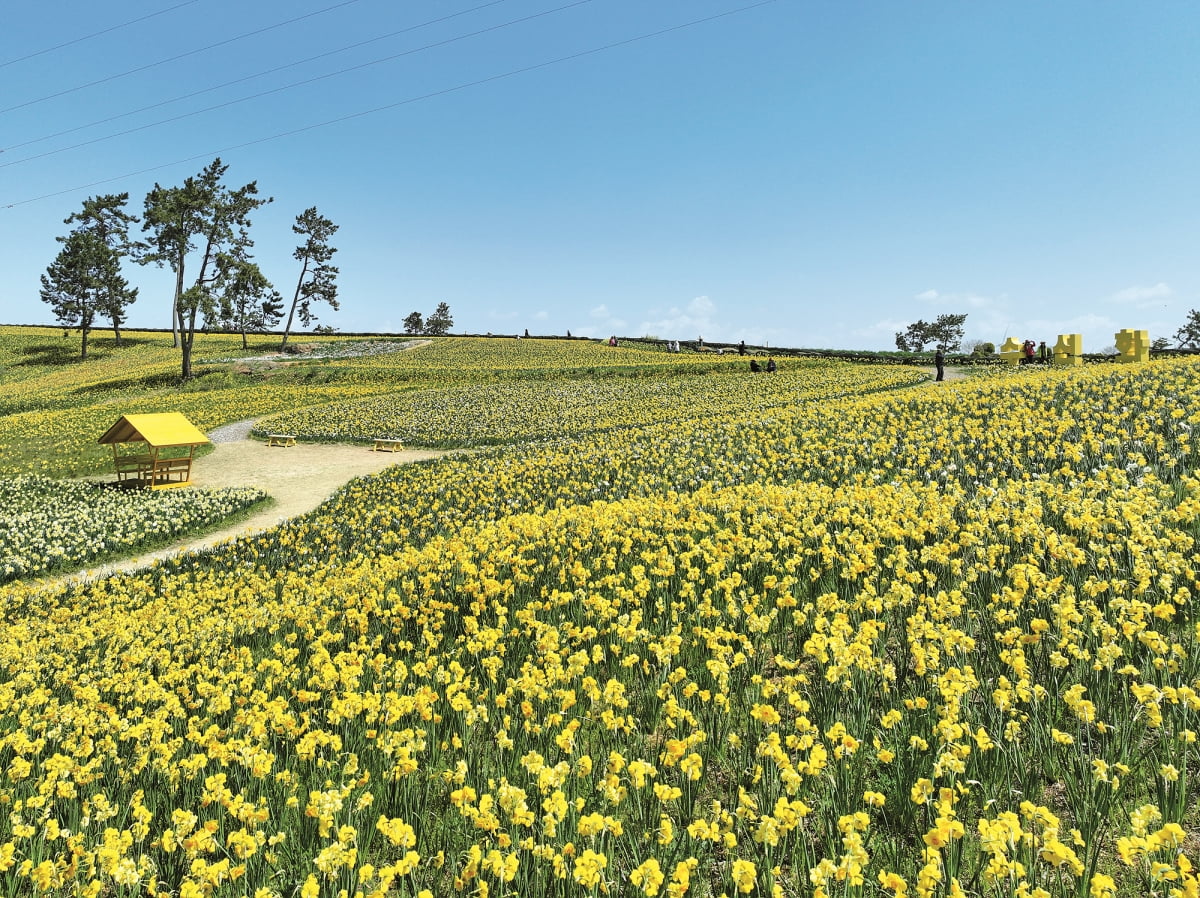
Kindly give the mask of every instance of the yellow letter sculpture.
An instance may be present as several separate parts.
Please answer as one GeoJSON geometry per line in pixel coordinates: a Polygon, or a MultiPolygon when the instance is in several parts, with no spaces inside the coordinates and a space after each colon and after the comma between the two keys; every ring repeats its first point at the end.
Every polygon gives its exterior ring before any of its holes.
{"type": "Polygon", "coordinates": [[[1066,335],[1060,334],[1054,347],[1053,362],[1054,366],[1081,366],[1083,362],[1082,337],[1079,333],[1066,335]]]}
{"type": "Polygon", "coordinates": [[[1118,360],[1123,363],[1140,362],[1149,362],[1149,341],[1148,330],[1139,330],[1126,328],[1115,334],[1115,342],[1120,354],[1118,360]]]}
{"type": "Polygon", "coordinates": [[[1022,357],[1022,347],[1015,337],[1008,337],[1000,348],[999,354],[1002,360],[1011,365],[1015,366],[1019,364],[1022,357]]]}

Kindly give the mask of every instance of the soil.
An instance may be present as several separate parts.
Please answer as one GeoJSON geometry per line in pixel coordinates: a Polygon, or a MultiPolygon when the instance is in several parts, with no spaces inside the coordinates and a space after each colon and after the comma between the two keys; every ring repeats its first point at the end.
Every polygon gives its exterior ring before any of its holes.
{"type": "Polygon", "coordinates": [[[369,447],[334,444],[299,444],[289,447],[267,447],[265,443],[245,438],[254,422],[239,422],[213,432],[214,451],[193,461],[191,484],[198,487],[257,486],[269,494],[275,502],[235,525],[210,532],[200,537],[190,537],[149,553],[43,581],[47,587],[102,578],[117,572],[144,568],[178,553],[202,550],[231,539],[267,530],[288,519],[311,511],[351,479],[380,471],[391,466],[444,456],[460,450],[413,449],[394,452],[373,451],[369,447]]]}
{"type": "MultiPolygon", "coordinates": [[[[944,382],[955,380],[962,380],[967,378],[967,375],[961,368],[953,366],[944,366],[944,382]]],[[[929,374],[932,378],[936,377],[936,368],[931,367],[921,369],[929,374]]]]}

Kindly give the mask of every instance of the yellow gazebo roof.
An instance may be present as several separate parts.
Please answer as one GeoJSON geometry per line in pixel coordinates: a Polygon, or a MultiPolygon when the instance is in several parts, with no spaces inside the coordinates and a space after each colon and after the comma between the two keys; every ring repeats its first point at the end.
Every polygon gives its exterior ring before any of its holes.
{"type": "Polygon", "coordinates": [[[208,438],[191,423],[181,412],[133,414],[123,416],[98,439],[99,444],[111,444],[144,441],[154,448],[201,445],[209,442],[208,438]]]}

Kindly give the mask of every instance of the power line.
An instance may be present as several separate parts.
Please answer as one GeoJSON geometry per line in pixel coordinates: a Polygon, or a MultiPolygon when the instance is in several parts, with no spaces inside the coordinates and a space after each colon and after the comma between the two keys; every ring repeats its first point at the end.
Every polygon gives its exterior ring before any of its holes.
{"type": "Polygon", "coordinates": [[[586,4],[594,0],[576,0],[568,4],[446,39],[322,75],[299,81],[163,119],[78,143],[0,164],[0,168],[5,168],[135,133],[195,116],[292,89],[431,49],[451,44],[586,4]]]}
{"type": "Polygon", "coordinates": [[[280,28],[330,11],[360,2],[360,0],[342,0],[344,1],[313,12],[245,33],[202,47],[195,49],[80,85],[1,109],[0,114],[10,112],[115,80],[191,56],[280,28]]]}
{"type": "Polygon", "coordinates": [[[759,1],[704,17],[538,63],[375,107],[256,139],[137,170],[116,176],[10,203],[4,204],[3,208],[9,209],[186,163],[211,158],[234,151],[357,119],[538,70],[665,35],[772,4],[777,0],[759,0],[759,1]]]}
{"type": "Polygon", "coordinates": [[[21,62],[98,37],[131,25],[150,19],[195,3],[200,0],[188,0],[175,5],[89,34],[9,60],[0,63],[1,68],[21,62]]]}
{"type": "Polygon", "coordinates": [[[372,38],[235,79],[81,125],[0,148],[2,153],[73,133],[208,93],[321,59],[447,21],[493,6],[508,2],[510,0],[491,0],[486,3],[372,38]]]}

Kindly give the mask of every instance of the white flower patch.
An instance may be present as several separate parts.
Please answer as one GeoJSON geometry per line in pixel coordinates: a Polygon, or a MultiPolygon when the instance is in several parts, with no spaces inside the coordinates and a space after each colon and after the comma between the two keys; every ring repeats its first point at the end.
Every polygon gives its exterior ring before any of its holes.
{"type": "Polygon", "coordinates": [[[179,536],[214,524],[267,497],[258,488],[229,488],[217,490],[190,488],[161,491],[131,491],[95,483],[56,480],[33,475],[0,480],[0,583],[47,572],[56,568],[80,566],[102,556],[134,551],[149,543],[179,536]]]}

